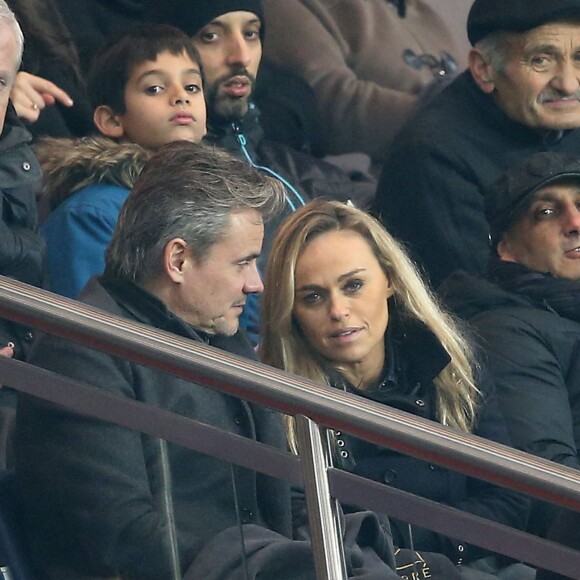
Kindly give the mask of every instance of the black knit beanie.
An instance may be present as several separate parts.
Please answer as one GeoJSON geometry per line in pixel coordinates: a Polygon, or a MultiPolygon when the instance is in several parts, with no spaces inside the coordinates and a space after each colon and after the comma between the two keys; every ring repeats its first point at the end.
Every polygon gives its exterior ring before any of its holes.
{"type": "Polygon", "coordinates": [[[245,11],[256,14],[261,20],[260,37],[263,43],[265,26],[262,0],[146,0],[144,10],[145,20],[151,22],[169,24],[182,30],[191,37],[195,36],[201,29],[217,17],[230,12],[245,11]]]}

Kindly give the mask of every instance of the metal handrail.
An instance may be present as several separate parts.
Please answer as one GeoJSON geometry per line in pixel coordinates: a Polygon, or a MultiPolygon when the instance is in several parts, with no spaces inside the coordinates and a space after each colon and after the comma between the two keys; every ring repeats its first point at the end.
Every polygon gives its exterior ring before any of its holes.
{"type": "MultiPolygon", "coordinates": [[[[298,457],[255,441],[135,400],[126,398],[34,366],[16,360],[0,357],[0,375],[7,384],[21,392],[49,401],[77,413],[112,422],[118,425],[145,433],[237,465],[298,484],[307,484],[301,476],[300,466],[308,457],[298,457]]],[[[547,544],[544,540],[496,523],[335,468],[326,470],[332,496],[345,504],[356,505],[395,517],[451,537],[459,536],[465,541],[499,553],[565,574],[575,573],[580,565],[580,554],[558,545],[547,544]]],[[[323,512],[315,507],[321,517],[323,512]]]]}
{"type": "Polygon", "coordinates": [[[239,397],[253,401],[289,414],[304,414],[318,423],[496,484],[516,489],[540,499],[580,511],[580,472],[475,436],[455,431],[438,424],[351,394],[326,388],[314,382],[230,354],[144,325],[116,317],[100,310],[8,278],[0,276],[0,315],[53,334],[80,341],[108,353],[123,357],[239,397]]]}
{"type": "MultiPolygon", "coordinates": [[[[334,391],[315,383],[170,334],[119,318],[79,303],[0,276],[0,315],[70,339],[77,340],[99,349],[179,376],[185,379],[292,414],[303,414],[320,424],[351,433],[359,437],[491,482],[520,490],[535,497],[580,511],[580,474],[573,470],[473,436],[457,432],[437,424],[350,394],[334,391]]],[[[342,474],[335,478],[329,472],[329,480],[344,481],[342,474]]]]}

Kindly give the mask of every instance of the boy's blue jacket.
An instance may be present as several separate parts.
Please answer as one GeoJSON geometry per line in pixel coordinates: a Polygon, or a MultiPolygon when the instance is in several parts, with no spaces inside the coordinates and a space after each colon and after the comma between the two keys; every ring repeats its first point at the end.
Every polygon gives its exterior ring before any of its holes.
{"type": "Polygon", "coordinates": [[[47,266],[51,291],[75,299],[91,276],[100,274],[104,271],[105,251],[109,243],[121,208],[135,180],[149,156],[149,152],[135,144],[121,143],[102,137],[91,137],[78,140],[64,139],[45,139],[38,148],[38,156],[45,173],[45,188],[50,200],[51,211],[39,230],[47,245],[47,266]]]}
{"type": "Polygon", "coordinates": [[[86,186],[70,196],[51,213],[41,228],[41,234],[47,245],[47,263],[50,279],[50,287],[53,292],[75,299],[91,277],[104,271],[105,261],[105,251],[112,236],[120,210],[130,190],[116,185],[97,184],[86,186]]]}

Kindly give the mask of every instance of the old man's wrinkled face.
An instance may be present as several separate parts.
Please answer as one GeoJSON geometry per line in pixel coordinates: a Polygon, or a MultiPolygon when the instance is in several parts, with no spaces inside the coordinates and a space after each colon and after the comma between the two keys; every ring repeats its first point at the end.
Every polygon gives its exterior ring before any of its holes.
{"type": "Polygon", "coordinates": [[[563,130],[580,127],[580,24],[564,23],[550,23],[536,28],[526,33],[513,36],[505,67],[501,72],[492,72],[493,81],[488,87],[492,92],[497,104],[512,119],[525,125],[542,130],[563,130]]]}
{"type": "Polygon", "coordinates": [[[580,183],[561,182],[546,186],[534,194],[528,206],[504,235],[498,246],[498,254],[502,260],[519,263],[533,270],[550,273],[557,277],[580,281],[580,183]]]}

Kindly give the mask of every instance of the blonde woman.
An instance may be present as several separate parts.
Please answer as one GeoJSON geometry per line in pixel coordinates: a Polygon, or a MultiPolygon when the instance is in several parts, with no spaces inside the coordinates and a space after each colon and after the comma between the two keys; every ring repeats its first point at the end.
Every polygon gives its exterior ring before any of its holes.
{"type": "MultiPolygon", "coordinates": [[[[421,279],[412,263],[399,245],[376,220],[361,210],[338,202],[317,200],[300,209],[285,220],[274,241],[267,268],[262,306],[261,358],[266,363],[449,426],[462,431],[475,433],[503,443],[509,443],[503,419],[498,413],[489,386],[480,379],[471,348],[452,318],[442,310],[421,279]]],[[[514,527],[525,527],[528,502],[516,493],[336,432],[335,437],[337,464],[361,475],[514,527]]],[[[393,522],[395,545],[444,553],[457,563],[466,563],[486,555],[481,549],[428,531],[393,522]]],[[[293,427],[289,421],[289,442],[293,447],[293,427]]]]}

